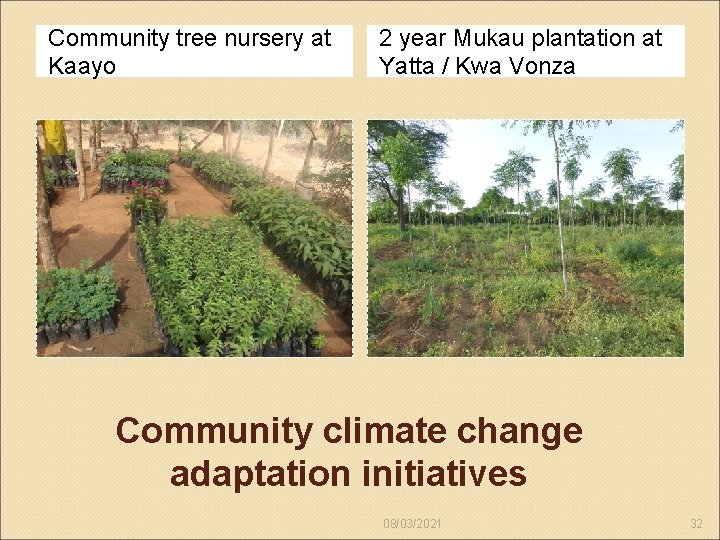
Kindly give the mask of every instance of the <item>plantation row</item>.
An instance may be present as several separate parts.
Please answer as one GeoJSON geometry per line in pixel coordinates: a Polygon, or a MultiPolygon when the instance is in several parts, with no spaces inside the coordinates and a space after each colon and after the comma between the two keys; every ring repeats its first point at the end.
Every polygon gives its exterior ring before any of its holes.
{"type": "Polygon", "coordinates": [[[91,335],[114,333],[116,327],[112,313],[118,301],[117,289],[114,279],[112,266],[107,264],[95,271],[90,270],[91,261],[86,261],[78,268],[60,268],[49,271],[38,271],[38,283],[36,303],[37,315],[37,346],[41,347],[51,343],[55,343],[70,337],[75,341],[84,341],[91,335]]]}
{"type": "Polygon", "coordinates": [[[130,151],[113,153],[107,156],[103,165],[101,179],[101,192],[133,193],[139,186],[154,187],[166,192],[170,187],[168,169],[173,157],[169,153],[162,151],[130,151]]]}
{"type": "Polygon", "coordinates": [[[180,153],[179,161],[181,165],[192,168],[199,178],[217,190],[229,194],[234,188],[241,187],[247,188],[260,186],[262,178],[260,171],[253,166],[242,163],[217,154],[210,154],[197,150],[188,150],[180,153]]]}
{"type": "Polygon", "coordinates": [[[261,176],[258,170],[216,154],[205,154],[196,150],[181,153],[181,165],[190,166],[205,182],[222,191],[233,191],[233,208],[246,222],[260,227],[267,243],[275,253],[317,290],[331,306],[338,308],[346,319],[351,318],[352,278],[352,235],[350,229],[339,221],[330,217],[320,208],[311,202],[300,198],[292,192],[278,188],[264,187],[260,184],[261,176]]]}
{"type": "Polygon", "coordinates": [[[159,226],[152,222],[143,222],[137,228],[138,259],[146,274],[161,331],[166,337],[166,353],[172,356],[318,356],[324,338],[315,334],[315,328],[324,314],[324,306],[317,297],[297,290],[299,278],[286,275],[271,256],[260,251],[261,239],[258,232],[245,224],[240,217],[228,218],[216,217],[203,221],[186,215],[174,225],[164,219],[159,226]]]}

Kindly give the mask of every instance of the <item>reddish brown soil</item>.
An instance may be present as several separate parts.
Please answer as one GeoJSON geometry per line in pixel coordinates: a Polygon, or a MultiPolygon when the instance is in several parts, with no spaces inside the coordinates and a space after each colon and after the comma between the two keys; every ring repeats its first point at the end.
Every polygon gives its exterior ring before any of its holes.
{"type": "MultiPolygon", "coordinates": [[[[381,314],[387,321],[378,338],[372,355],[379,356],[403,354],[413,351],[417,354],[424,354],[433,344],[444,343],[447,348],[447,356],[479,356],[490,347],[489,335],[495,336],[510,348],[517,347],[534,356],[540,344],[545,343],[553,328],[552,322],[542,313],[532,314],[520,313],[512,324],[505,323],[498,309],[485,299],[474,301],[468,290],[459,290],[447,287],[442,291],[446,301],[443,320],[434,320],[427,324],[422,319],[424,297],[386,298],[381,305],[381,314]]],[[[371,252],[375,258],[384,261],[398,259],[409,255],[409,249],[405,243],[396,243],[371,252]]]]}
{"type": "MultiPolygon", "coordinates": [[[[113,262],[120,295],[118,330],[113,335],[94,337],[83,343],[75,343],[69,340],[37,350],[40,356],[163,356],[162,345],[155,331],[153,310],[144,275],[136,261],[135,237],[130,228],[129,218],[123,207],[130,196],[99,192],[99,175],[88,171],[88,199],[80,204],[76,188],[56,188],[59,194],[58,201],[51,208],[52,224],[60,266],[77,266],[83,259],[92,259],[96,267],[107,262],[113,262]]],[[[173,164],[170,171],[173,189],[167,196],[169,214],[171,218],[189,214],[200,216],[229,214],[230,199],[228,195],[211,193],[186,170],[173,164]]],[[[351,356],[351,328],[333,311],[329,309],[317,329],[327,337],[327,344],[322,352],[323,356],[351,356]]]]}
{"type": "Polygon", "coordinates": [[[630,301],[621,294],[618,278],[614,275],[598,269],[592,269],[588,268],[579,272],[577,277],[584,282],[586,282],[599,297],[603,301],[608,304],[615,306],[628,306],[630,301]]]}

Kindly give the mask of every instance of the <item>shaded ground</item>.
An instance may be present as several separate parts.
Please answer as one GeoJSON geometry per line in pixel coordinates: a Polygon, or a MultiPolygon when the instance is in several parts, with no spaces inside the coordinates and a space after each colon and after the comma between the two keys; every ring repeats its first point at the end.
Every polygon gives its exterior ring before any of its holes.
{"type": "MultiPolygon", "coordinates": [[[[119,322],[117,332],[108,336],[92,337],[87,341],[78,344],[68,340],[38,350],[39,356],[162,356],[162,345],[155,331],[153,308],[144,275],[136,261],[135,235],[129,230],[130,221],[123,207],[130,196],[99,192],[99,174],[87,170],[88,199],[80,204],[76,188],[57,188],[59,199],[51,208],[52,224],[60,266],[77,266],[83,259],[92,259],[96,267],[108,262],[113,263],[120,294],[119,322]]],[[[230,196],[211,193],[184,168],[172,163],[170,170],[170,181],[174,189],[167,195],[168,213],[171,218],[189,214],[197,216],[229,215],[230,196]]],[[[322,356],[351,356],[351,329],[333,310],[329,310],[317,329],[327,337],[328,343],[322,352],[322,356]]]]}

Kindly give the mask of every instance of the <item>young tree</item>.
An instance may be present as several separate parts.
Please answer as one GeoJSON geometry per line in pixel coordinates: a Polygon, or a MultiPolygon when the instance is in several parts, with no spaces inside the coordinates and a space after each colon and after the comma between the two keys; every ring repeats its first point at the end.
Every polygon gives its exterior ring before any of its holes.
{"type": "Polygon", "coordinates": [[[44,166],[42,154],[39,143],[36,138],[37,154],[37,216],[38,248],[42,265],[45,270],[51,270],[59,267],[57,253],[53,238],[51,218],[47,196],[44,171],[44,166]]]}
{"type": "Polygon", "coordinates": [[[660,181],[654,179],[649,176],[645,176],[635,183],[635,189],[639,203],[637,206],[641,207],[643,212],[643,226],[647,228],[648,209],[654,209],[659,202],[657,195],[660,191],[661,185],[660,181]]]}
{"type": "Polygon", "coordinates": [[[79,187],[79,198],[82,203],[86,198],[86,179],[83,161],[82,144],[82,139],[81,120],[76,120],[72,122],[73,130],[74,147],[76,159],[76,165],[79,187]]]}
{"type": "Polygon", "coordinates": [[[588,187],[581,191],[580,195],[582,198],[590,201],[591,209],[591,222],[593,226],[595,226],[594,209],[595,202],[604,191],[604,180],[597,176],[590,184],[588,187]]]}
{"type": "Polygon", "coordinates": [[[626,201],[629,189],[632,191],[631,184],[634,177],[634,167],[640,160],[639,156],[637,152],[628,148],[621,148],[617,150],[609,152],[602,164],[605,172],[612,180],[614,185],[620,188],[622,199],[622,218],[621,233],[624,233],[624,228],[626,224],[626,201]]]}
{"type": "MultiPolygon", "coordinates": [[[[562,225],[560,176],[561,148],[564,133],[571,137],[575,127],[598,127],[600,120],[526,120],[524,123],[524,134],[526,135],[531,131],[535,133],[545,130],[548,137],[553,141],[556,166],[557,203],[558,225],[561,253],[562,272],[564,287],[564,294],[567,299],[568,288],[565,249],[562,225]]],[[[518,121],[503,122],[504,126],[514,127],[518,121]]],[[[612,121],[606,121],[608,125],[612,121]]]]}
{"type": "Polygon", "coordinates": [[[575,242],[574,219],[575,195],[575,185],[582,172],[580,160],[583,158],[589,158],[589,138],[569,135],[563,139],[563,153],[567,157],[563,169],[565,181],[570,185],[571,193],[569,204],[569,223],[571,228],[573,239],[573,243],[575,242]]]}
{"type": "MultiPolygon", "coordinates": [[[[524,149],[519,150],[511,150],[509,153],[509,159],[502,164],[497,166],[492,175],[493,180],[501,187],[505,189],[512,187],[517,189],[518,224],[521,226],[522,215],[521,208],[521,189],[527,189],[530,185],[531,179],[535,176],[535,172],[532,163],[538,160],[531,155],[525,153],[524,149]]],[[[527,242],[527,238],[525,237],[524,243],[526,254],[528,249],[527,242]]],[[[510,241],[510,228],[508,219],[508,244],[510,241]]]]}

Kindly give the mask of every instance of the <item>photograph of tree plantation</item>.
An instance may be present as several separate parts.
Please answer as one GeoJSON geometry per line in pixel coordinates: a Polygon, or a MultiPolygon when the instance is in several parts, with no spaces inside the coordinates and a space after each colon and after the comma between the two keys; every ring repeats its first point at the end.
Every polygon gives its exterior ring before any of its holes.
{"type": "Polygon", "coordinates": [[[38,120],[37,125],[37,356],[212,356],[294,357],[351,355],[352,255],[351,251],[352,123],[346,120],[38,120]]]}
{"type": "Polygon", "coordinates": [[[684,121],[666,120],[380,120],[368,122],[368,203],[369,253],[368,344],[370,356],[449,356],[682,357],[684,353],[684,121]]]}

